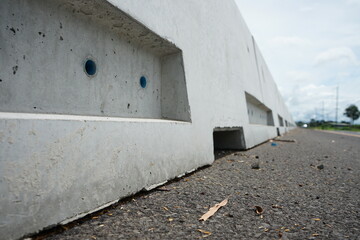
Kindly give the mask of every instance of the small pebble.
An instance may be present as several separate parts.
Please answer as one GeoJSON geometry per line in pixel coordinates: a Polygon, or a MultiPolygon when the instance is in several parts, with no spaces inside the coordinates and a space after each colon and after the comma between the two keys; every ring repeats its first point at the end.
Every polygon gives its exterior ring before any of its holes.
{"type": "Polygon", "coordinates": [[[324,169],[324,165],[322,164],[320,165],[319,165],[316,167],[320,170],[324,169]]]}
{"type": "Polygon", "coordinates": [[[251,168],[254,169],[260,169],[260,167],[259,163],[253,163],[252,165],[251,163],[251,168]]]}

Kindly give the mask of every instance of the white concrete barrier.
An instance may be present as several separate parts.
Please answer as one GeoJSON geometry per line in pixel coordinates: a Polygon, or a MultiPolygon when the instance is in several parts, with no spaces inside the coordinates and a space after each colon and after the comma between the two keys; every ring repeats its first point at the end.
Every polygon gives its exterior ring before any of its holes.
{"type": "Polygon", "coordinates": [[[51,226],[80,217],[143,189],[147,189],[214,161],[213,147],[228,149],[247,149],[294,127],[294,122],[288,111],[253,38],[233,1],[203,0],[170,1],[164,0],[140,0],[132,1],[108,0],[47,0],[2,0],[0,6],[0,239],[15,239],[51,226]]]}

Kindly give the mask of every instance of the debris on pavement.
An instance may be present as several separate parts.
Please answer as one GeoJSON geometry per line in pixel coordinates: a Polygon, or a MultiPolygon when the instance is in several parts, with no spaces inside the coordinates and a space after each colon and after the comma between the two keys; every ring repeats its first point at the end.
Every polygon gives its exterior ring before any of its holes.
{"type": "Polygon", "coordinates": [[[198,229],[196,230],[202,233],[207,235],[202,236],[205,237],[210,236],[212,233],[208,231],[200,229],[198,229]]]}
{"type": "Polygon", "coordinates": [[[252,163],[251,166],[252,169],[260,169],[260,165],[257,161],[257,163],[252,163]]]}
{"type": "Polygon", "coordinates": [[[160,187],[159,187],[154,190],[161,191],[171,191],[171,189],[169,189],[164,186],[160,187]]]}
{"type": "Polygon", "coordinates": [[[258,206],[254,206],[254,209],[257,214],[261,215],[264,211],[264,209],[262,207],[258,206]]]}
{"type": "Polygon", "coordinates": [[[210,208],[208,212],[203,215],[199,220],[201,221],[205,221],[216,213],[220,208],[224,206],[228,203],[228,199],[227,199],[223,200],[223,201],[219,203],[214,205],[214,206],[210,208]]]}
{"type": "Polygon", "coordinates": [[[324,165],[322,164],[320,165],[319,166],[318,164],[317,169],[321,170],[324,169],[324,165]]]}
{"type": "Polygon", "coordinates": [[[272,140],[274,141],[283,142],[296,143],[296,140],[294,139],[280,139],[276,138],[272,140]]]}

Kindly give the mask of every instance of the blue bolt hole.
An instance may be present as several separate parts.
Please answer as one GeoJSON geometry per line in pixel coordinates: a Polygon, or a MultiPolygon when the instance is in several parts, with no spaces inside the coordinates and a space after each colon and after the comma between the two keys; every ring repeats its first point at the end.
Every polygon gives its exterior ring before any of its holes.
{"type": "Polygon", "coordinates": [[[140,85],[142,88],[146,88],[147,82],[147,81],[146,77],[142,76],[140,79],[140,85]]]}
{"type": "Polygon", "coordinates": [[[95,75],[96,71],[96,65],[94,61],[89,59],[89,60],[86,61],[85,66],[85,70],[88,75],[91,76],[95,75]]]}

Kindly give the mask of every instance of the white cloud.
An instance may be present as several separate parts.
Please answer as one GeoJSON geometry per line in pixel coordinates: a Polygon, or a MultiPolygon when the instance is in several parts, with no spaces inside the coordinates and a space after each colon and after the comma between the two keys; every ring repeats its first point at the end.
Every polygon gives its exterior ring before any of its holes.
{"type": "Polygon", "coordinates": [[[352,74],[349,72],[340,72],[339,71],[338,76],[344,78],[344,77],[348,77],[352,74]]]}
{"type": "Polygon", "coordinates": [[[298,10],[301,12],[311,12],[315,10],[315,8],[313,7],[306,6],[301,8],[298,10]]]}
{"type": "Polygon", "coordinates": [[[315,62],[317,65],[327,63],[333,62],[338,63],[344,65],[349,65],[347,64],[353,65],[351,64],[356,65],[358,64],[356,55],[354,53],[351,48],[345,47],[341,47],[337,48],[332,48],[325,51],[317,55],[315,59],[315,62]]]}
{"type": "Polygon", "coordinates": [[[347,4],[353,4],[360,5],[360,0],[347,0],[347,4]]]}
{"type": "Polygon", "coordinates": [[[271,42],[272,43],[276,45],[309,45],[312,43],[309,40],[294,36],[290,37],[283,36],[279,36],[272,39],[271,42]]]}
{"type": "MultiPolygon", "coordinates": [[[[284,96],[286,103],[295,120],[309,121],[311,117],[318,120],[335,120],[336,96],[336,85],[331,86],[311,84],[300,84],[294,86],[293,89],[286,94],[284,96]]],[[[338,121],[349,121],[343,114],[344,110],[348,105],[353,104],[359,105],[360,99],[358,94],[351,94],[351,86],[346,86],[340,85],[339,92],[338,115],[338,121]]]]}
{"type": "Polygon", "coordinates": [[[290,71],[286,72],[286,79],[290,79],[291,81],[296,82],[300,81],[302,82],[313,81],[314,79],[314,78],[313,74],[306,71],[300,71],[292,70],[294,71],[290,71]]]}
{"type": "Polygon", "coordinates": [[[292,90],[292,94],[286,97],[286,103],[290,106],[289,110],[292,112],[293,116],[296,120],[310,120],[310,118],[314,118],[319,119],[324,117],[326,119],[334,119],[335,114],[334,110],[335,100],[335,87],[333,86],[318,85],[312,84],[306,84],[308,85],[295,86],[292,90]],[[323,108],[324,110],[324,115],[323,112],[323,108]]]}

